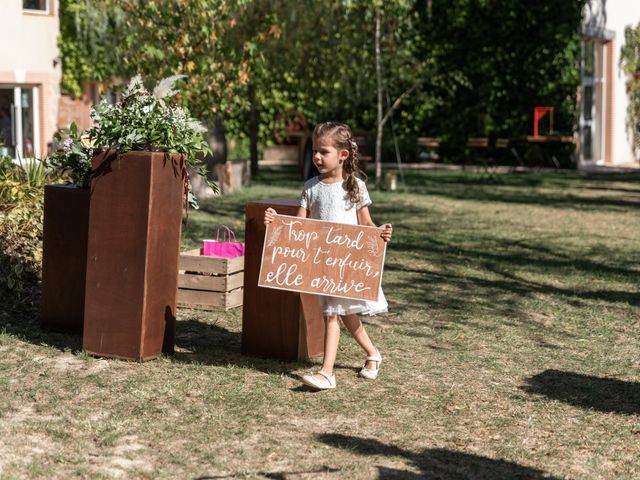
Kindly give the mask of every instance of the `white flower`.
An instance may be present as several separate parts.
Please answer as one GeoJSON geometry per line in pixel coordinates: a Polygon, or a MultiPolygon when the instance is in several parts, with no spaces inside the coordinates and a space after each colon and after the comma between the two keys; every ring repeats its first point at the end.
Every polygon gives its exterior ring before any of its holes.
{"type": "Polygon", "coordinates": [[[192,119],[187,122],[187,127],[196,133],[204,133],[208,131],[208,129],[198,121],[193,119],[192,119]]]}
{"type": "Polygon", "coordinates": [[[147,105],[142,108],[143,113],[147,114],[151,112],[153,109],[153,105],[147,105]]]}
{"type": "Polygon", "coordinates": [[[156,86],[153,91],[153,96],[157,99],[161,99],[175,94],[179,91],[173,89],[175,82],[183,78],[186,78],[186,75],[174,75],[161,80],[156,86]]]}
{"type": "Polygon", "coordinates": [[[144,87],[141,75],[138,74],[131,79],[124,93],[125,97],[129,96],[134,93],[145,90],[144,87]]]}

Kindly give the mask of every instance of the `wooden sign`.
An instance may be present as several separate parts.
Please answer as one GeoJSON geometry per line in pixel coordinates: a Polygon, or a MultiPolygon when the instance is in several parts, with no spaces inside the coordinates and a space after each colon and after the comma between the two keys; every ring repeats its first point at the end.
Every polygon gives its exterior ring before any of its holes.
{"type": "Polygon", "coordinates": [[[364,300],[377,300],[381,283],[386,247],[386,243],[381,239],[379,228],[329,222],[293,216],[275,215],[273,222],[267,225],[258,285],[264,287],[337,297],[364,300]]]}

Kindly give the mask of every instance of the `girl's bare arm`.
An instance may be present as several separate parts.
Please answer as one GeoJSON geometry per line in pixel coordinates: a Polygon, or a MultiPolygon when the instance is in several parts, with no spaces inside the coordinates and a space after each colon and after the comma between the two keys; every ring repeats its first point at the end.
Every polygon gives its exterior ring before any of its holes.
{"type": "MultiPolygon", "coordinates": [[[[358,221],[359,225],[366,226],[377,227],[371,218],[369,210],[367,206],[364,207],[360,208],[357,212],[358,221]]],[[[392,225],[388,223],[380,226],[382,239],[386,242],[388,242],[391,240],[392,232],[392,225]]]]}

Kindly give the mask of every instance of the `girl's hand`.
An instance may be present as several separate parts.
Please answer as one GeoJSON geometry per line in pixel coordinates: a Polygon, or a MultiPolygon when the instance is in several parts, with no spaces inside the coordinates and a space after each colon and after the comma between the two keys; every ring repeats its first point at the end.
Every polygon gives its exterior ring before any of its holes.
{"type": "Polygon", "coordinates": [[[274,216],[278,213],[272,208],[270,207],[266,209],[264,217],[264,223],[265,225],[273,222],[274,218],[274,216]]]}
{"type": "Polygon", "coordinates": [[[380,226],[381,232],[381,237],[385,242],[389,242],[391,240],[392,234],[393,229],[391,224],[385,224],[380,226]]]}

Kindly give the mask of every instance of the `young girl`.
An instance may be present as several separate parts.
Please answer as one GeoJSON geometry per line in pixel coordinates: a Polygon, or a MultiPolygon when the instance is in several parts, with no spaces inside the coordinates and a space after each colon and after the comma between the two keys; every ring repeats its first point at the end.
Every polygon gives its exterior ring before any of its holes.
{"type": "MultiPolygon", "coordinates": [[[[347,125],[335,122],[326,122],[316,126],[313,133],[313,161],[319,172],[319,176],[312,178],[304,184],[297,216],[348,224],[356,224],[375,227],[370,215],[368,207],[371,202],[365,183],[355,175],[361,172],[358,168],[358,147],[354,141],[352,131],[347,125]]],[[[340,334],[339,317],[367,355],[365,363],[359,374],[366,379],[376,379],[382,360],[380,353],[372,343],[357,315],[371,315],[387,311],[387,303],[381,289],[377,301],[356,300],[326,296],[319,296],[325,321],[324,358],[322,368],[316,375],[303,375],[302,380],[306,385],[319,390],[336,388],[336,381],[333,372],[340,334]]],[[[381,236],[385,242],[390,241],[392,233],[391,223],[380,226],[381,236]]],[[[270,208],[265,212],[265,224],[271,223],[276,212],[270,208]]]]}

